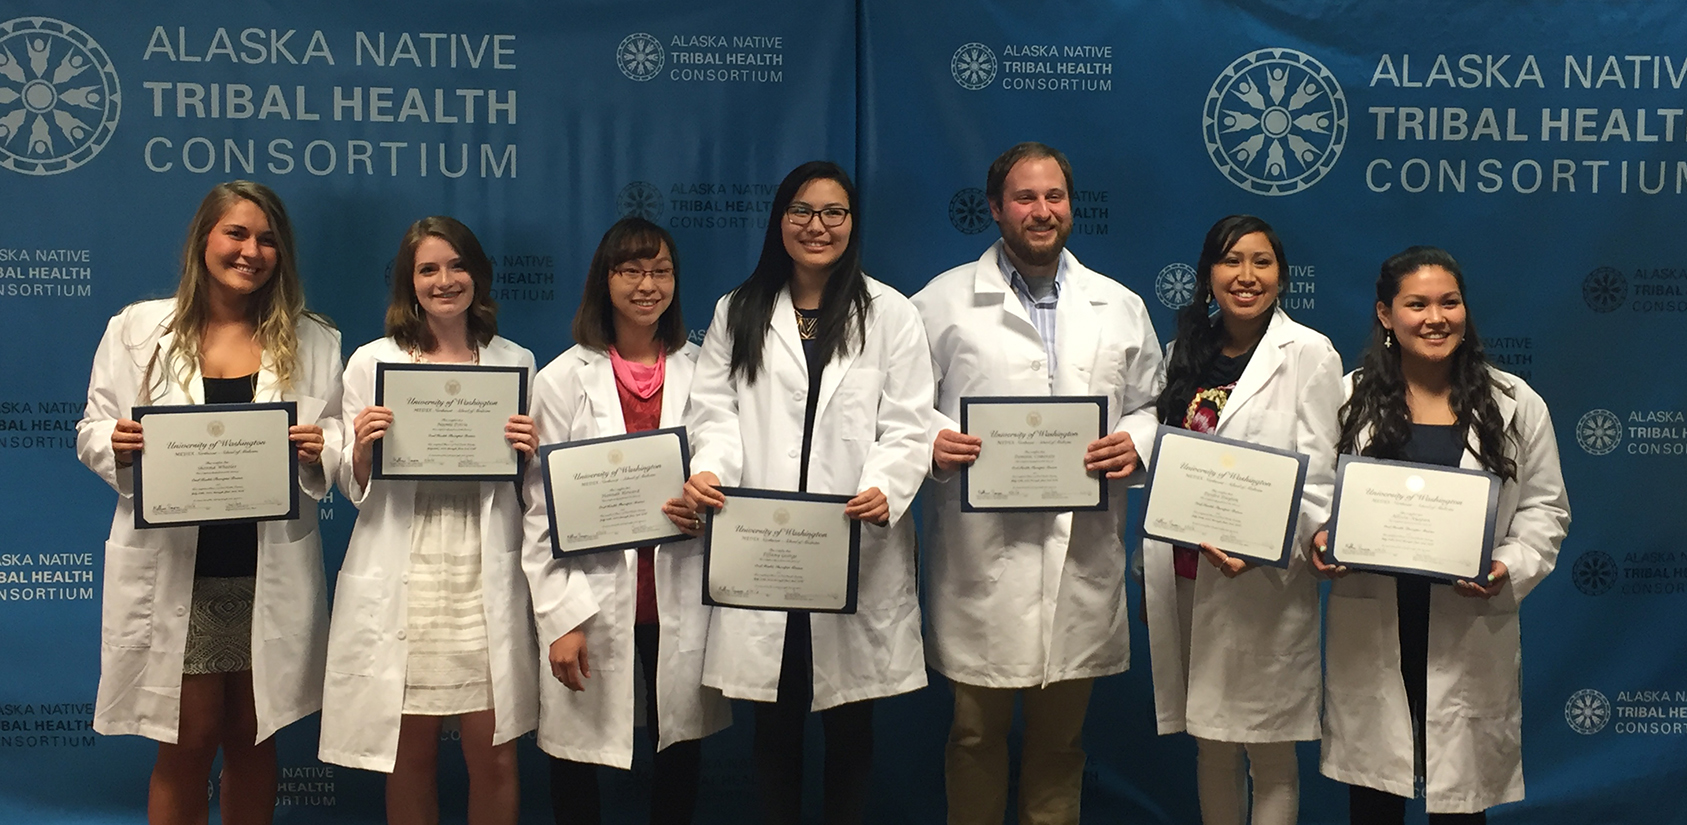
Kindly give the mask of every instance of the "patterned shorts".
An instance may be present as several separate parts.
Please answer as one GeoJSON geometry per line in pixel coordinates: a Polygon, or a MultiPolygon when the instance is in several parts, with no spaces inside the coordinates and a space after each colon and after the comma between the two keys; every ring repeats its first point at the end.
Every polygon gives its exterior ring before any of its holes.
{"type": "Polygon", "coordinates": [[[239,672],[251,669],[251,632],[255,587],[255,577],[237,577],[229,578],[203,577],[194,579],[192,601],[183,672],[190,675],[239,672]]]}

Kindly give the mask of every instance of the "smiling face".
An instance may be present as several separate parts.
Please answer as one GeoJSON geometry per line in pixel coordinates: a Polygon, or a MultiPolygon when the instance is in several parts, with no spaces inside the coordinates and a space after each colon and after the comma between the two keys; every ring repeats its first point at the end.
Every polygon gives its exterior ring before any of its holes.
{"type": "Polygon", "coordinates": [[[998,225],[1007,248],[1020,263],[1031,266],[1045,266],[1056,262],[1072,230],[1070,199],[1065,175],[1058,162],[1052,157],[1030,157],[1016,163],[1005,176],[1001,204],[991,203],[992,216],[998,225]]]}
{"type": "Polygon", "coordinates": [[[1390,305],[1378,303],[1376,308],[1379,321],[1397,340],[1403,360],[1408,358],[1431,362],[1441,362],[1451,357],[1463,340],[1467,318],[1466,307],[1456,279],[1451,272],[1439,266],[1429,265],[1420,268],[1400,279],[1398,291],[1390,305]]]}
{"type": "Polygon", "coordinates": [[[825,226],[825,210],[852,209],[847,193],[837,181],[827,178],[813,178],[799,188],[785,214],[780,217],[784,248],[792,260],[794,271],[812,274],[827,273],[843,255],[848,245],[853,227],[853,214],[845,214],[837,227],[825,226]],[[805,207],[811,213],[807,222],[799,225],[793,222],[789,210],[794,207],[805,207]]]}
{"type": "Polygon", "coordinates": [[[1279,293],[1281,278],[1281,264],[1267,236],[1262,232],[1253,232],[1241,237],[1211,268],[1211,286],[1220,311],[1229,321],[1250,321],[1271,312],[1279,293]]]}
{"type": "Polygon", "coordinates": [[[666,242],[661,242],[655,257],[629,260],[611,268],[607,275],[607,286],[611,305],[614,311],[618,338],[625,327],[650,332],[672,303],[675,284],[674,263],[666,242]]]}
{"type": "Polygon", "coordinates": [[[250,296],[267,284],[273,274],[278,259],[277,240],[266,215],[258,205],[244,198],[236,198],[212,228],[207,237],[204,261],[210,279],[208,285],[212,291],[223,293],[223,297],[250,296]]]}
{"type": "Polygon", "coordinates": [[[414,256],[413,285],[417,302],[426,316],[442,320],[455,318],[468,310],[474,299],[474,287],[472,275],[465,267],[461,255],[451,244],[442,238],[430,235],[417,244],[414,256]]]}

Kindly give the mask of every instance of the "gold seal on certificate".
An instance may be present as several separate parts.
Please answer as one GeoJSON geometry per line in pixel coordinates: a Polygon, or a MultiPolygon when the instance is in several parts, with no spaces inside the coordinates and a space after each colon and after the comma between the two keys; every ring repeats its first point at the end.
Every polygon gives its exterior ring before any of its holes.
{"type": "Polygon", "coordinates": [[[1487,583],[1494,537],[1500,485],[1498,477],[1483,471],[1343,455],[1339,460],[1334,504],[1326,554],[1331,563],[1361,569],[1422,575],[1439,579],[1487,583]]]}
{"type": "Polygon", "coordinates": [[[704,548],[704,604],[750,609],[843,613],[855,613],[859,574],[860,524],[843,513],[850,496],[721,487],[727,505],[708,514],[704,548]]]}
{"type": "Polygon", "coordinates": [[[1090,473],[1083,465],[1087,447],[1107,430],[1107,398],[1100,396],[1030,396],[1022,397],[963,397],[960,401],[961,431],[982,439],[978,460],[962,470],[962,512],[1014,512],[1107,510],[1107,480],[1104,473],[1090,473]]]}
{"type": "Polygon", "coordinates": [[[134,457],[135,525],[137,529],[289,519],[297,518],[299,505],[297,452],[289,439],[289,429],[298,419],[295,402],[134,407],[131,415],[144,428],[145,448],[134,457]]]}
{"type": "Polygon", "coordinates": [[[376,366],[375,405],[390,408],[394,419],[382,438],[374,442],[374,477],[386,479],[496,481],[519,479],[521,455],[505,440],[505,426],[511,416],[526,413],[528,371],[520,367],[382,363],[376,366]]]}
{"type": "Polygon", "coordinates": [[[1142,535],[1191,548],[1206,543],[1228,554],[1262,565],[1286,568],[1291,557],[1308,462],[1308,456],[1206,434],[1162,426],[1157,434],[1149,474],[1142,535]]]}
{"type": "Polygon", "coordinates": [[[685,428],[679,427],[543,446],[539,450],[554,556],[634,548],[690,538],[675,528],[661,508],[670,499],[680,496],[689,473],[689,449],[685,428]]]}

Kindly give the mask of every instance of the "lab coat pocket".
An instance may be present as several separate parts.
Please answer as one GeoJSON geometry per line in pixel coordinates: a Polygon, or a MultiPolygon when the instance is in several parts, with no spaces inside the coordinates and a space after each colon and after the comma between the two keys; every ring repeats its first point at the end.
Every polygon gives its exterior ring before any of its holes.
{"type": "Polygon", "coordinates": [[[320,608],[319,595],[326,590],[320,559],[320,543],[316,534],[310,533],[300,539],[277,545],[261,544],[259,551],[259,567],[258,603],[255,607],[263,639],[281,639],[307,634],[318,624],[320,608]]]}
{"type": "Polygon", "coordinates": [[[402,601],[391,592],[391,586],[383,579],[342,573],[338,575],[329,634],[327,671],[364,676],[375,675],[379,647],[384,636],[403,627],[402,601]]]}
{"type": "Polygon", "coordinates": [[[1382,617],[1378,600],[1365,597],[1339,596],[1332,593],[1328,600],[1326,630],[1327,688],[1332,698],[1341,697],[1344,701],[1366,696],[1374,692],[1380,674],[1398,670],[1397,664],[1385,668],[1382,646],[1376,643],[1382,636],[1382,617]]]}
{"type": "Polygon", "coordinates": [[[833,405],[837,412],[830,417],[837,425],[840,438],[847,441],[872,441],[876,439],[876,430],[878,401],[882,393],[884,377],[883,371],[869,369],[851,369],[842,379],[836,392],[833,405]]]}
{"type": "Polygon", "coordinates": [[[113,647],[150,648],[152,634],[152,617],[156,595],[157,550],[135,548],[107,542],[105,546],[104,581],[104,595],[102,605],[102,640],[105,645],[113,647]]]}
{"type": "MultiPolygon", "coordinates": [[[[634,601],[625,598],[622,589],[622,578],[627,572],[619,565],[600,572],[587,572],[586,579],[600,610],[584,624],[588,642],[588,661],[593,671],[614,672],[624,669],[624,639],[631,634],[635,616],[628,615],[626,608],[634,601]]],[[[620,559],[621,553],[603,553],[602,558],[620,559]]],[[[636,588],[636,573],[626,578],[636,588]]]]}
{"type": "Polygon", "coordinates": [[[1453,609],[1443,611],[1448,617],[1434,629],[1446,632],[1443,638],[1431,638],[1430,662],[1450,661],[1454,682],[1450,690],[1451,704],[1462,717],[1507,718],[1519,704],[1519,625],[1515,614],[1483,610],[1487,605],[1481,599],[1464,598],[1449,594],[1453,609]],[[1451,647],[1441,656],[1436,656],[1443,644],[1451,647]]]}

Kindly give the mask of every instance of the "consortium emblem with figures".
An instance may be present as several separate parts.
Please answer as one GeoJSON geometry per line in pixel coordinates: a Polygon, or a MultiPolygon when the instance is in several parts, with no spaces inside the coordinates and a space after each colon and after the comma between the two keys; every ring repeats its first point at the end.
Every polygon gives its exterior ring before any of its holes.
{"type": "Polygon", "coordinates": [[[1234,185],[1260,195],[1290,195],[1308,188],[1324,177],[1339,159],[1348,131],[1348,109],[1344,94],[1334,75],[1315,58],[1293,49],[1271,48],[1254,51],[1233,61],[1212,84],[1203,109],[1203,132],[1209,156],[1218,168],[1234,185]]]}
{"type": "Polygon", "coordinates": [[[616,50],[616,61],[623,74],[631,80],[642,82],[651,80],[658,76],[665,62],[665,51],[659,40],[647,33],[637,32],[627,36],[621,41],[616,50]]]}
{"type": "Polygon", "coordinates": [[[47,17],[22,17],[0,23],[0,167],[31,175],[52,175],[75,169],[96,156],[109,140],[119,120],[121,105],[120,84],[111,61],[97,41],[75,26],[47,17]]]}

